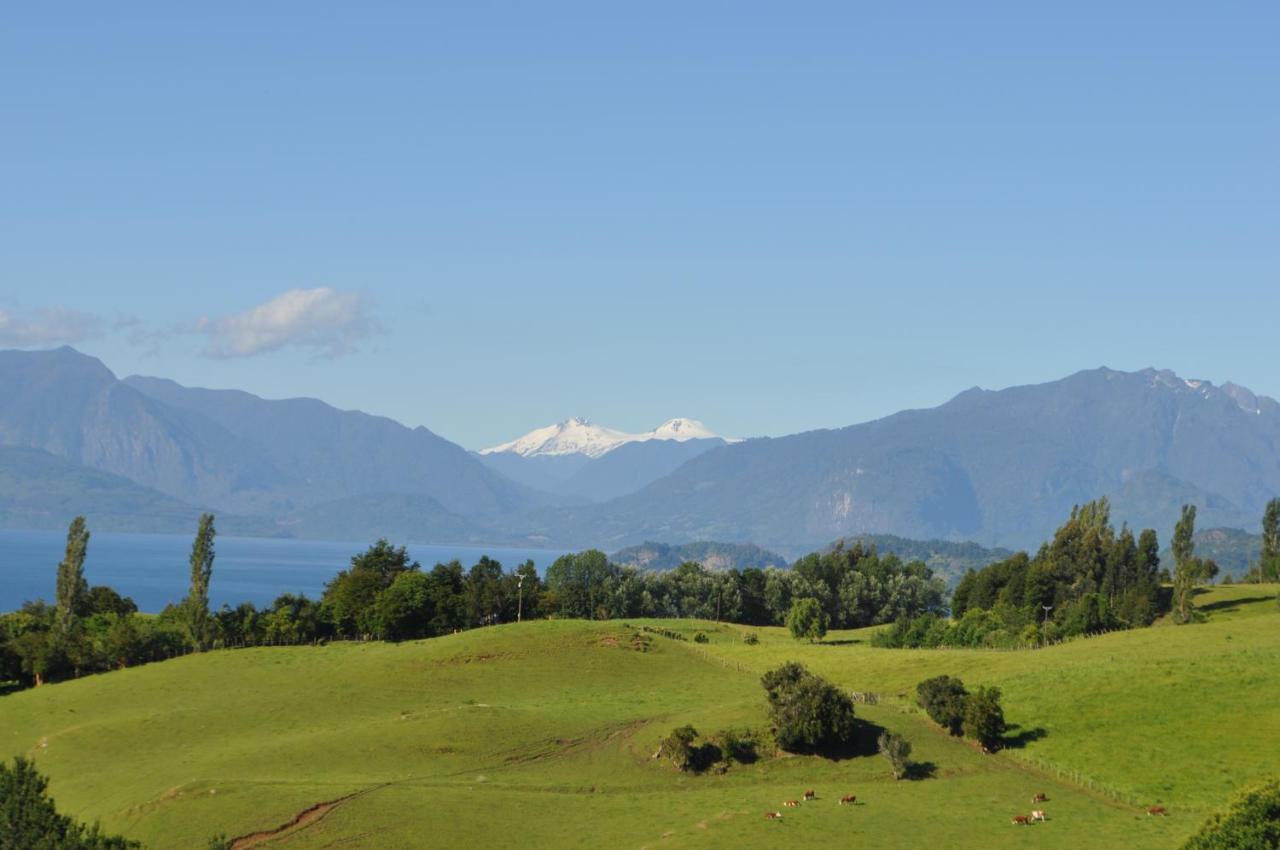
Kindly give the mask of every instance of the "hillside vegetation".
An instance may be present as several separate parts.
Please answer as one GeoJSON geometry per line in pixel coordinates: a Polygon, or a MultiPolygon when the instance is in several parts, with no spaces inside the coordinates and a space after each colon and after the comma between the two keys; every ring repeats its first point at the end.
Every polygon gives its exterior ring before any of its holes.
{"type": "Polygon", "coordinates": [[[33,756],[63,810],[159,848],[198,848],[214,833],[241,835],[274,828],[310,811],[269,846],[407,848],[521,844],[534,847],[713,847],[818,846],[865,839],[880,847],[1082,847],[1176,847],[1239,788],[1280,770],[1280,614],[1273,585],[1212,589],[1197,600],[1209,623],[1138,630],[1031,651],[875,649],[868,629],[830,634],[824,644],[797,644],[778,628],[753,629],[698,621],[653,621],[655,628],[710,637],[705,645],[650,636],[643,622],[542,621],[493,627],[425,641],[221,651],[51,685],[0,697],[0,754],[33,756]],[[650,756],[671,728],[688,723],[703,731],[762,725],[765,711],[759,674],[786,660],[798,660],[845,688],[884,695],[879,705],[857,705],[858,718],[906,736],[930,779],[895,782],[879,756],[769,758],[716,775],[689,776],[650,756]],[[1012,748],[989,757],[935,729],[906,699],[919,680],[945,672],[1003,689],[1012,748]],[[1043,790],[1050,821],[1024,829],[1008,825],[1043,790]],[[762,816],[813,787],[820,796],[771,824],[762,816]],[[1138,805],[1167,805],[1170,818],[1148,818],[1138,805]],[[858,794],[857,807],[835,805],[844,793],[858,794]]]}

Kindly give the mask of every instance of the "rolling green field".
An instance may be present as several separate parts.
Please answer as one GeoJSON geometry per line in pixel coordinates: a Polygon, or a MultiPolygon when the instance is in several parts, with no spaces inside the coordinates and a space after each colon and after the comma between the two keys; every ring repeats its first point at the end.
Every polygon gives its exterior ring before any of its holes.
{"type": "Polygon", "coordinates": [[[1197,599],[1211,619],[1205,624],[1118,633],[1032,652],[874,649],[868,631],[832,633],[822,645],[797,644],[781,630],[656,620],[649,625],[710,636],[705,646],[655,637],[648,652],[633,650],[629,638],[643,623],[546,621],[494,627],[426,641],[224,651],[100,675],[0,697],[0,755],[32,755],[62,809],[160,848],[202,848],[212,834],[242,835],[276,828],[317,804],[334,802],[266,841],[241,844],[274,848],[579,847],[681,848],[834,847],[874,841],[876,848],[1128,847],[1173,849],[1240,786],[1280,772],[1280,614],[1274,585],[1215,588],[1197,599]],[[858,717],[907,736],[932,777],[896,783],[876,754],[840,761],[789,755],[733,767],[723,775],[684,776],[653,756],[658,740],[675,726],[690,722],[702,732],[766,723],[759,673],[786,660],[799,660],[846,688],[883,695],[880,705],[858,705],[858,717]],[[1017,746],[989,757],[939,732],[906,702],[917,681],[942,672],[1001,687],[1017,746]],[[1024,828],[1009,825],[1041,790],[1050,821],[1024,828]],[[818,790],[818,801],[782,809],[808,787],[818,790]],[[1169,807],[1169,818],[1147,817],[1143,808],[1156,802],[1169,807]],[[835,804],[844,793],[858,794],[856,807],[835,804]],[[784,810],[782,822],[765,822],[764,811],[784,810]],[[748,630],[761,637],[753,647],[740,640],[748,630]]]}

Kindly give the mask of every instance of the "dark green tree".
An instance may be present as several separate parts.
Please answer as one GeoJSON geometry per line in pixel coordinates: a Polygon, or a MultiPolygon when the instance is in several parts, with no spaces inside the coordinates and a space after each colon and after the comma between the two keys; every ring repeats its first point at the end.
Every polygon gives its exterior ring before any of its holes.
{"type": "Polygon", "coordinates": [[[411,562],[405,547],[395,547],[384,538],[351,559],[351,567],[338,573],[327,585],[321,601],[331,624],[337,635],[350,638],[370,636],[374,633],[374,604],[379,594],[390,586],[397,576],[407,571],[419,569],[419,564],[411,562]]]}
{"type": "Polygon", "coordinates": [[[57,812],[54,800],[47,794],[47,780],[37,772],[33,764],[18,756],[11,766],[0,761],[0,850],[137,850],[141,844],[116,836],[105,835],[97,826],[86,827],[57,812]]]}
{"type": "Polygon", "coordinates": [[[395,641],[418,638],[428,635],[434,615],[434,608],[431,597],[432,582],[430,577],[417,569],[398,574],[390,586],[379,593],[375,601],[372,621],[374,634],[381,639],[395,641]]]}
{"type": "Polygon", "coordinates": [[[765,674],[761,681],[766,692],[775,739],[783,750],[799,752],[818,752],[841,749],[852,743],[856,729],[853,704],[846,694],[827,681],[811,673],[801,664],[790,662],[765,674]]]}
{"type": "Polygon", "coordinates": [[[999,748],[1007,727],[1000,701],[1001,693],[999,688],[980,686],[966,698],[963,728],[965,736],[980,743],[985,751],[991,752],[999,748]]]}
{"type": "Polygon", "coordinates": [[[70,524],[67,535],[64,557],[58,566],[55,595],[56,627],[59,636],[66,637],[72,632],[79,618],[85,613],[88,591],[88,586],[84,576],[84,564],[90,535],[83,516],[77,516],[70,524]]]}
{"type": "Polygon", "coordinates": [[[207,649],[211,642],[212,632],[209,605],[209,590],[215,554],[214,544],[216,533],[213,514],[205,513],[200,518],[190,557],[190,584],[188,594],[182,605],[184,624],[193,647],[199,651],[207,649]]]}
{"type": "Polygon", "coordinates": [[[1183,850],[1277,850],[1280,846],[1280,781],[1273,780],[1261,786],[1247,791],[1234,800],[1227,812],[1216,814],[1190,839],[1183,846],[1183,850]]]}
{"type": "Polygon", "coordinates": [[[933,721],[948,730],[951,735],[958,736],[962,734],[968,693],[960,679],[944,675],[921,681],[917,687],[917,701],[933,721]]]}

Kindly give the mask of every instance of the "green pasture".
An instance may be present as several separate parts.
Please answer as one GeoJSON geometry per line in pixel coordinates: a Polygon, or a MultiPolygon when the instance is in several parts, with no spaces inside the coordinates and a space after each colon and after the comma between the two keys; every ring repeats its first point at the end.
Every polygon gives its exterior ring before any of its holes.
{"type": "Polygon", "coordinates": [[[872,649],[868,630],[832,634],[820,645],[797,644],[782,631],[683,621],[617,622],[545,621],[495,627],[426,641],[222,651],[76,680],[0,697],[0,755],[28,754],[47,775],[60,808],[158,848],[201,848],[214,833],[240,835],[276,827],[316,803],[344,799],[322,817],[259,846],[275,848],[643,847],[652,848],[833,847],[873,841],[878,848],[1128,847],[1173,849],[1239,786],[1280,770],[1280,613],[1273,587],[1214,588],[1197,601],[1210,613],[1205,624],[1119,633],[1035,651],[872,649]],[[704,733],[766,723],[759,673],[794,658],[849,689],[883,695],[880,705],[858,705],[858,717],[907,736],[929,778],[895,783],[881,757],[772,757],[716,775],[686,776],[651,756],[671,727],[689,722],[704,733]],[[1017,747],[989,757],[937,730],[905,700],[920,679],[943,672],[1002,688],[1017,747]],[[710,637],[705,645],[653,636],[648,652],[635,651],[629,637],[644,625],[710,637]],[[1049,822],[1022,828],[1009,824],[1039,790],[1048,794],[1049,822]],[[781,804],[815,788],[820,799],[789,810],[781,804]],[[1167,805],[1169,818],[1147,817],[1144,805],[1167,805]],[[844,793],[858,794],[858,806],[837,806],[844,793]],[[783,810],[782,822],[766,822],[765,810],[783,810]],[[751,630],[760,636],[755,646],[741,640],[751,630]]]}

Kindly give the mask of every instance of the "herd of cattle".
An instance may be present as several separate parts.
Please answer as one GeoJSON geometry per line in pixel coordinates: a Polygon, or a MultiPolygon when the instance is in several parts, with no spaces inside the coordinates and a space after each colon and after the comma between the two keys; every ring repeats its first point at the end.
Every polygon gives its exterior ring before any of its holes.
{"type": "MultiPolygon", "coordinates": [[[[1028,815],[1014,815],[1011,820],[1012,825],[1029,825],[1035,821],[1047,822],[1047,816],[1045,810],[1035,809],[1028,815]]],[[[1149,816],[1162,816],[1167,815],[1166,809],[1162,806],[1152,806],[1146,810],[1149,816]]],[[[839,805],[851,805],[856,804],[856,795],[846,794],[839,799],[839,805]]],[[[767,811],[764,816],[768,820],[781,820],[783,816],[782,811],[767,811]]],[[[1045,793],[1041,792],[1034,795],[1032,799],[1032,804],[1039,804],[1049,801],[1045,793]]],[[[815,790],[806,790],[802,796],[803,801],[807,802],[818,799],[815,790]]],[[[792,799],[783,803],[784,807],[789,808],[800,807],[801,801],[792,799]]]]}

